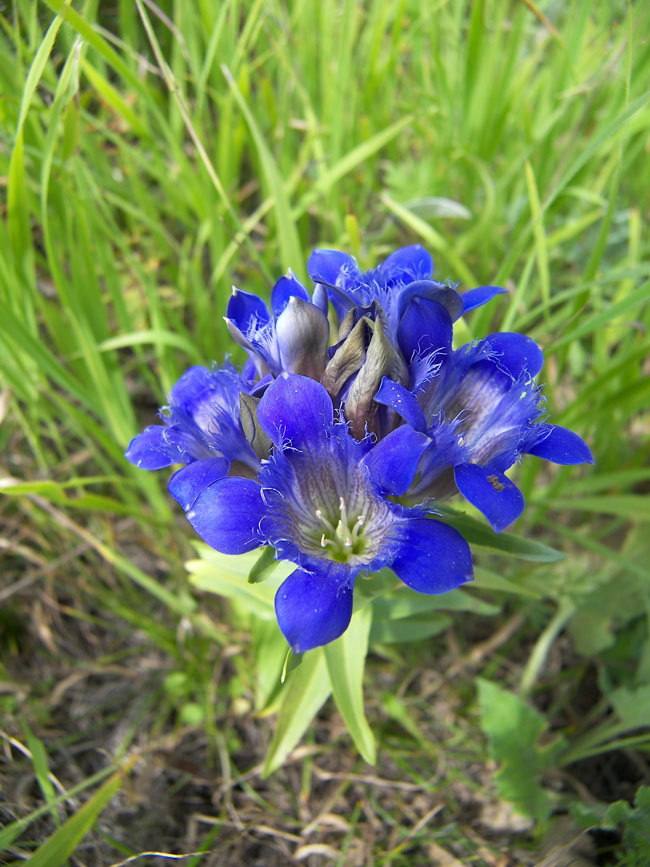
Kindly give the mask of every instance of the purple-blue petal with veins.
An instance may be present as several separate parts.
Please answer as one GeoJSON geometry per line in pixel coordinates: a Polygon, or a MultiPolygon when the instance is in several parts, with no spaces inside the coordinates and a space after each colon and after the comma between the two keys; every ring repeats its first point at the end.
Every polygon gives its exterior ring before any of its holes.
{"type": "Polygon", "coordinates": [[[307,268],[309,274],[314,283],[320,283],[330,286],[335,286],[341,273],[359,274],[358,265],[352,257],[340,251],[315,248],[308,259],[307,268]]]}
{"type": "Polygon", "coordinates": [[[258,421],[264,431],[277,448],[288,442],[295,448],[304,448],[309,441],[318,441],[325,429],[333,424],[333,407],[331,399],[324,387],[311,378],[297,375],[283,375],[278,378],[263,396],[257,408],[258,421]]]}
{"type": "Polygon", "coordinates": [[[396,527],[398,551],[391,565],[392,569],[403,582],[416,591],[429,594],[438,594],[447,592],[472,579],[473,575],[472,560],[469,545],[457,530],[439,521],[423,517],[418,519],[411,519],[396,527]]]}
{"type": "Polygon", "coordinates": [[[222,553],[229,554],[239,554],[253,550],[264,544],[264,539],[260,536],[259,525],[264,513],[264,507],[259,483],[251,480],[238,477],[226,477],[215,482],[201,492],[186,517],[199,536],[209,545],[222,553]]]}
{"type": "Polygon", "coordinates": [[[464,304],[464,313],[482,306],[490,301],[499,294],[505,294],[509,291],[504,288],[496,286],[482,286],[460,294],[464,304]]]}
{"type": "Polygon", "coordinates": [[[433,272],[433,262],[429,253],[421,245],[417,244],[400,248],[388,256],[381,266],[381,270],[387,281],[392,282],[400,281],[406,283],[417,279],[419,280],[430,279],[433,272]]]}
{"type": "Polygon", "coordinates": [[[394,430],[376,444],[362,459],[362,463],[368,468],[372,482],[385,494],[399,496],[405,493],[411,485],[422,454],[430,441],[425,434],[417,432],[407,425],[402,425],[394,430]]]}
{"type": "Polygon", "coordinates": [[[226,459],[218,457],[193,461],[173,474],[168,483],[168,489],[171,494],[186,512],[193,506],[200,493],[212,483],[225,476],[228,472],[230,464],[226,459]]]}
{"type": "Polygon", "coordinates": [[[500,332],[488,336],[485,340],[491,347],[495,354],[495,360],[498,365],[509,372],[516,380],[525,370],[531,378],[536,377],[543,367],[544,359],[542,351],[532,339],[524,335],[511,332],[500,332]]]}
{"type": "Polygon", "coordinates": [[[551,431],[543,440],[538,441],[533,447],[523,449],[527,453],[558,464],[571,465],[586,463],[595,463],[592,454],[584,440],[571,430],[558,426],[549,425],[551,431]]]}
{"type": "Polygon", "coordinates": [[[202,447],[192,435],[184,431],[158,425],[154,425],[146,428],[143,432],[132,439],[125,453],[125,457],[129,462],[142,469],[151,470],[161,469],[177,463],[185,463],[199,457],[207,456],[210,452],[202,447]]]}
{"type": "Polygon", "coordinates": [[[285,580],[276,593],[275,608],[279,626],[294,653],[302,653],[336,639],[345,631],[351,619],[353,595],[351,583],[342,582],[336,564],[324,562],[321,568],[312,574],[299,569],[294,572],[285,580]]]}
{"type": "Polygon", "coordinates": [[[384,376],[378,391],[374,397],[375,402],[389,407],[394,410],[413,428],[418,431],[425,431],[427,426],[424,413],[414,394],[403,386],[384,376]]]}
{"type": "Polygon", "coordinates": [[[468,463],[455,467],[455,480],[459,491],[468,501],[483,513],[497,534],[501,532],[521,515],[525,507],[524,497],[514,483],[495,468],[468,463]]]}
{"type": "Polygon", "coordinates": [[[309,295],[306,289],[290,269],[288,274],[280,278],[275,284],[271,293],[271,304],[274,316],[278,318],[289,302],[291,297],[298,297],[309,302],[309,295]]]}
{"type": "Polygon", "coordinates": [[[234,322],[245,336],[254,323],[261,326],[269,322],[270,318],[267,306],[257,295],[234,288],[227,306],[226,317],[234,322]]]}
{"type": "Polygon", "coordinates": [[[398,343],[405,359],[409,362],[415,355],[430,354],[441,350],[447,356],[451,350],[453,326],[449,313],[443,305],[436,301],[416,296],[410,302],[401,318],[397,332],[398,343]]]}

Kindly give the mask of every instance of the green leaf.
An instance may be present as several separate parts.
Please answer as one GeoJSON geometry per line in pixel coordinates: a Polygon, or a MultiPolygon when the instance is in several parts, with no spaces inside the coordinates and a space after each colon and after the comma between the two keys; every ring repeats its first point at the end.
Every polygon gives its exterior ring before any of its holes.
{"type": "Polygon", "coordinates": [[[374,619],[389,621],[421,615],[425,615],[429,612],[441,610],[452,611],[470,611],[477,614],[486,615],[496,614],[500,610],[498,606],[487,603],[474,594],[459,589],[438,595],[429,595],[416,592],[405,586],[401,586],[389,595],[376,598],[373,602],[372,607],[374,619]]]}
{"type": "Polygon", "coordinates": [[[537,742],[547,726],[545,718],[516,695],[480,677],[477,682],[482,728],[488,737],[490,754],[500,765],[495,778],[500,795],[515,805],[519,811],[542,822],[549,817],[551,808],[550,802],[540,783],[541,772],[549,765],[559,745],[557,742],[542,748],[537,742]]]}
{"type": "Polygon", "coordinates": [[[546,563],[556,562],[565,558],[565,554],[533,539],[527,539],[508,533],[497,534],[488,526],[473,518],[464,515],[451,517],[443,516],[443,520],[458,530],[470,544],[481,546],[512,557],[533,562],[546,563]]]}
{"type": "Polygon", "coordinates": [[[285,578],[295,569],[295,565],[284,561],[279,563],[274,575],[262,584],[248,582],[249,576],[259,558],[259,551],[255,551],[239,555],[224,555],[205,545],[196,544],[202,559],[187,562],[186,567],[190,574],[190,582],[200,590],[220,595],[242,603],[249,612],[264,619],[275,619],[274,599],[276,591],[285,578]]]}
{"type": "Polygon", "coordinates": [[[629,729],[648,726],[650,722],[650,684],[645,684],[635,688],[621,687],[610,693],[608,697],[622,723],[629,729]]]}
{"type": "Polygon", "coordinates": [[[385,644],[402,643],[424,640],[438,635],[450,626],[453,620],[447,615],[434,613],[425,616],[394,620],[377,620],[373,622],[369,640],[373,643],[385,644]]]}
{"type": "Polygon", "coordinates": [[[275,550],[270,546],[266,546],[262,551],[258,558],[255,562],[250,571],[248,577],[248,583],[253,584],[260,583],[270,576],[277,566],[279,561],[275,559],[275,550]]]}
{"type": "Polygon", "coordinates": [[[223,63],[221,68],[235,99],[246,121],[256,148],[269,189],[274,199],[277,221],[277,229],[283,266],[287,268],[291,267],[300,279],[305,279],[302,251],[297,230],[283,181],[277,165],[256,120],[238,87],[228,67],[223,63]]]}
{"type": "Polygon", "coordinates": [[[331,687],[323,647],[305,653],[302,664],[291,672],[283,688],[283,695],[274,733],[264,765],[262,776],[266,777],[278,769],[306,731],[312,721],[331,693],[331,687]]]}
{"type": "Polygon", "coordinates": [[[127,772],[135,762],[137,757],[133,757],[122,770],[115,774],[101,786],[99,790],[61,827],[48,839],[42,844],[29,860],[30,867],[57,867],[65,862],[85,836],[92,828],[101,812],[120,789],[125,781],[127,772]]]}
{"type": "Polygon", "coordinates": [[[287,643],[275,620],[260,620],[255,626],[253,637],[255,668],[255,682],[254,687],[255,707],[258,712],[264,712],[281,685],[281,674],[287,651],[287,643]]]}
{"type": "Polygon", "coordinates": [[[544,503],[549,507],[562,510],[577,510],[589,512],[608,514],[628,518],[634,521],[650,521],[650,499],[646,496],[629,494],[627,495],[619,495],[583,497],[579,499],[549,499],[544,503]]]}
{"type": "MultiPolygon", "coordinates": [[[[30,751],[35,774],[40,788],[48,804],[53,803],[56,798],[54,787],[51,781],[46,749],[42,741],[32,733],[25,722],[24,727],[28,747],[30,751]]],[[[59,815],[55,807],[52,807],[51,814],[56,825],[60,825],[59,815]]]]}
{"type": "Polygon", "coordinates": [[[641,786],[636,794],[634,808],[626,801],[618,801],[609,805],[602,823],[602,828],[617,829],[621,824],[623,827],[623,841],[625,848],[625,853],[619,864],[631,867],[644,867],[648,862],[648,854],[650,850],[650,786],[641,786]]]}
{"type": "Polygon", "coordinates": [[[536,589],[530,587],[523,583],[517,583],[491,570],[486,569],[478,566],[475,570],[475,583],[477,587],[488,590],[510,593],[536,599],[542,598],[543,594],[536,589]]]}
{"type": "Polygon", "coordinates": [[[337,706],[345,722],[352,739],[363,758],[370,764],[376,764],[376,746],[374,737],[365,716],[364,709],[362,684],[370,630],[372,619],[372,613],[369,606],[355,612],[348,628],[338,639],[325,646],[324,650],[332,692],[337,706]]]}

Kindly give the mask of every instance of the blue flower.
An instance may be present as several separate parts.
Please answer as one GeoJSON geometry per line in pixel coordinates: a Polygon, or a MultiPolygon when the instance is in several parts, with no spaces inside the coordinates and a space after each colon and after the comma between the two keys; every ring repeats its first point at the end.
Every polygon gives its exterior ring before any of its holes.
{"type": "Polygon", "coordinates": [[[524,455],[531,454],[562,465],[594,462],[589,448],[577,434],[564,428],[544,423],[545,406],[541,391],[534,378],[543,366],[543,355],[536,343],[526,336],[514,333],[498,333],[452,352],[447,346],[427,375],[421,378],[410,391],[397,383],[385,379],[375,399],[393,410],[415,430],[426,434],[431,440],[421,456],[416,480],[409,491],[409,498],[418,501],[425,497],[445,498],[457,491],[484,514],[496,532],[500,532],[520,516],[525,506],[523,495],[504,472],[524,455]]]}
{"type": "Polygon", "coordinates": [[[324,289],[317,289],[314,294],[314,303],[310,302],[308,291],[290,270],[287,275],[279,279],[274,286],[271,295],[272,314],[258,296],[234,288],[228,304],[225,320],[230,333],[239,344],[246,349],[261,376],[270,373],[276,376],[283,371],[309,376],[319,380],[325,368],[329,338],[329,325],[327,317],[328,298],[324,289]]]}
{"type": "Polygon", "coordinates": [[[178,464],[186,465],[172,476],[169,482],[169,491],[185,510],[189,509],[202,489],[228,473],[232,462],[248,468],[252,476],[257,470],[260,460],[244,433],[240,421],[240,393],[251,394],[257,388],[264,387],[265,381],[255,384],[249,369],[240,374],[232,364],[228,363],[222,367],[210,370],[199,365],[189,368],[171,389],[168,406],[163,408],[160,413],[163,424],[148,427],[131,441],[124,455],[135,466],[149,470],[156,470],[178,464]]]}
{"type": "Polygon", "coordinates": [[[317,285],[326,287],[340,321],[354,308],[366,309],[375,303],[379,305],[387,320],[387,328],[393,339],[399,346],[407,362],[411,360],[414,350],[423,351],[434,343],[439,334],[426,328],[429,320],[435,320],[439,329],[444,326],[444,331],[451,333],[452,323],[465,313],[486,303],[506,290],[500,287],[482,286],[460,295],[453,286],[433,280],[433,263],[430,255],[420,244],[398,249],[376,268],[361,272],[355,259],[343,252],[316,248],[308,260],[308,270],[311,278],[317,285]]]}
{"type": "Polygon", "coordinates": [[[243,553],[267,544],[275,548],[276,558],[292,561],[298,567],[279,588],[276,597],[276,612],[280,628],[295,652],[302,652],[336,639],[346,629],[351,616],[354,579],[362,572],[371,573],[389,566],[405,584],[422,593],[444,593],[471,579],[472,567],[469,546],[456,530],[427,516],[423,509],[400,506],[387,498],[407,492],[428,439],[408,425],[402,425],[374,446],[370,437],[360,441],[351,436],[346,423],[335,420],[332,402],[324,387],[312,379],[296,375],[282,375],[268,387],[257,408],[257,420],[275,447],[272,456],[262,463],[256,479],[229,476],[216,481],[200,493],[186,517],[206,543],[226,554],[243,553]]]}

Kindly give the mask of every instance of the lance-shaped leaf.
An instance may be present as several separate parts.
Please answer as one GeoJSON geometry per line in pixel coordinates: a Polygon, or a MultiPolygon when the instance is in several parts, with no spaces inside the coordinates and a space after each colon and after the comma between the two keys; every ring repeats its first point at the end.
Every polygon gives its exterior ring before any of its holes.
{"type": "Polygon", "coordinates": [[[325,647],[325,654],[331,686],[335,701],[356,746],[367,763],[374,764],[376,760],[376,749],[375,740],[364,713],[362,684],[373,610],[368,606],[355,612],[349,627],[342,636],[325,647]]]}

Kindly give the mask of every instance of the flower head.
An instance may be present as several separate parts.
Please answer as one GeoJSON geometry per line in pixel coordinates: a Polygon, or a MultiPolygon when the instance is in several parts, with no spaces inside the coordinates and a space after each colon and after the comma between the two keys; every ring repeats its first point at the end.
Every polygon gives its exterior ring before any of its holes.
{"type": "Polygon", "coordinates": [[[155,470],[178,464],[186,465],[172,476],[169,483],[170,492],[186,511],[204,486],[227,474],[233,463],[254,473],[259,465],[259,457],[247,439],[240,423],[240,394],[248,395],[264,386],[263,382],[255,383],[249,371],[240,374],[232,364],[226,363],[223,367],[213,369],[197,366],[189,368],[172,388],[169,397],[169,404],[160,411],[163,424],[149,426],[132,440],[124,455],[134,465],[143,469],[155,470]]]}
{"type": "Polygon", "coordinates": [[[388,567],[409,587],[424,593],[443,593],[472,578],[471,554],[464,538],[449,525],[431,516],[423,504],[459,493],[483,513],[497,533],[503,530],[523,512],[524,496],[504,473],[526,453],[566,465],[593,461],[587,445],[572,431],[546,423],[542,390],[535,380],[544,362],[538,344],[521,334],[499,333],[453,351],[453,323],[460,316],[506,290],[487,285],[459,295],[455,287],[434,281],[431,256],[418,245],[397,250],[375,269],[362,273],[352,258],[338,251],[314,250],[307,268],[316,285],[312,297],[290,271],[273,286],[270,308],[257,296],[234,289],[225,318],[232,337],[250,354],[242,373],[229,364],[217,369],[193,367],[174,385],[160,424],[148,428],[130,443],[125,457],[145,470],[184,464],[171,478],[168,489],[183,507],[192,526],[209,545],[229,555],[267,546],[297,567],[276,592],[276,612],[280,627],[296,653],[313,648],[337,638],[349,624],[355,578],[388,567]],[[338,331],[331,347],[327,314],[330,299],[338,316],[338,331]]]}
{"type": "Polygon", "coordinates": [[[362,272],[354,258],[342,252],[334,250],[315,249],[309,258],[308,270],[313,282],[327,288],[334,307],[341,321],[355,308],[366,310],[374,304],[380,308],[385,316],[388,333],[402,352],[408,363],[414,351],[435,347],[435,341],[440,335],[427,327],[432,319],[451,336],[452,323],[465,313],[485,303],[506,290],[500,287],[483,286],[460,295],[453,286],[433,280],[433,263],[430,255],[420,244],[398,249],[374,269],[362,272]]]}
{"type": "Polygon", "coordinates": [[[296,652],[301,652],[332,640],[343,632],[351,617],[353,584],[360,572],[371,573],[388,566],[408,585],[423,593],[442,593],[471,579],[471,557],[467,543],[455,529],[428,517],[422,508],[406,508],[387,499],[389,495],[402,495],[409,487],[428,438],[405,425],[374,445],[369,437],[360,441],[351,435],[345,422],[335,420],[332,401],[323,386],[306,377],[285,374],[270,385],[258,405],[258,421],[275,447],[272,456],[262,463],[256,480],[230,477],[216,481],[200,494],[186,517],[205,542],[225,553],[241,553],[265,545],[272,545],[278,559],[288,559],[298,567],[281,586],[275,599],[279,626],[296,652]]]}
{"type": "Polygon", "coordinates": [[[427,496],[440,499],[458,491],[483,513],[498,533],[522,514],[525,505],[523,495],[505,473],[522,455],[532,454],[560,464],[579,464],[593,461],[589,448],[580,437],[567,429],[544,423],[545,406],[541,388],[534,379],[543,367],[543,355],[536,343],[526,336],[515,333],[499,333],[442,356],[434,374],[417,383],[412,394],[385,380],[376,399],[386,402],[417,430],[427,434],[430,441],[421,458],[416,480],[408,495],[416,502],[427,496]]]}

